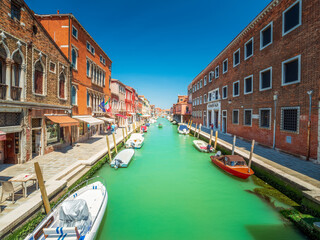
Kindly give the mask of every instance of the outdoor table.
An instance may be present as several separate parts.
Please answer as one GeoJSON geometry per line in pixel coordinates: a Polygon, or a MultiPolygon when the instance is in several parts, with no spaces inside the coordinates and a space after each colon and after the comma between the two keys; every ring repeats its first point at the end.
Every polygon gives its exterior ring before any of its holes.
{"type": "Polygon", "coordinates": [[[19,175],[14,177],[8,180],[8,181],[13,182],[21,182],[23,187],[23,195],[25,199],[27,196],[27,182],[30,181],[35,181],[36,183],[36,187],[38,190],[38,185],[37,178],[35,174],[21,174],[19,175]]]}

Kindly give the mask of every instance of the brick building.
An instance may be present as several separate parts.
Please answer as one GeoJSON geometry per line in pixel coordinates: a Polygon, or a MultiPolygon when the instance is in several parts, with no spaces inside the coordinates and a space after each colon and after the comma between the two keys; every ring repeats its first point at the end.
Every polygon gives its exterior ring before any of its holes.
{"type": "Polygon", "coordinates": [[[70,63],[57,45],[37,19],[27,5],[21,0],[5,0],[0,2],[0,121],[0,163],[22,163],[29,160],[35,156],[41,155],[60,147],[71,143],[71,127],[79,125],[77,121],[69,117],[71,112],[70,95],[71,74],[70,63]]]}
{"type": "Polygon", "coordinates": [[[319,71],[320,25],[319,16],[320,2],[316,0],[273,0],[238,36],[195,77],[188,89],[188,93],[192,98],[192,121],[207,126],[212,123],[217,130],[242,137],[246,139],[254,139],[261,144],[277,148],[290,153],[320,160],[319,133],[319,123],[320,119],[319,110],[319,71]],[[308,127],[309,123],[311,128],[308,135],[308,127]]]}
{"type": "Polygon", "coordinates": [[[60,14],[58,11],[57,14],[41,15],[37,15],[38,19],[68,58],[72,64],[72,72],[73,76],[71,90],[72,110],[73,118],[79,120],[80,124],[78,128],[74,128],[72,132],[74,141],[79,141],[87,139],[90,136],[104,131],[104,125],[111,119],[105,118],[109,116],[99,105],[103,102],[107,101],[111,96],[110,85],[112,61],[98,44],[72,14],[60,14]]]}

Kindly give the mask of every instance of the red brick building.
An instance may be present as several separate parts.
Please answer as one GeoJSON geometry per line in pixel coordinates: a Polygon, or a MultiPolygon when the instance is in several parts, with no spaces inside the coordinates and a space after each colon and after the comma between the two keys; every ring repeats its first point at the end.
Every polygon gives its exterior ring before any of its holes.
{"type": "Polygon", "coordinates": [[[72,72],[73,76],[71,90],[72,112],[74,118],[80,121],[79,127],[73,129],[73,141],[86,139],[90,136],[103,131],[105,123],[108,121],[106,112],[99,106],[103,101],[107,101],[111,96],[110,85],[112,61],[80,23],[72,14],[58,14],[41,15],[37,15],[38,19],[50,34],[57,44],[68,58],[72,64],[72,72]]]}
{"type": "Polygon", "coordinates": [[[217,130],[242,137],[246,139],[254,139],[261,144],[277,148],[290,153],[320,160],[319,133],[319,82],[319,65],[320,35],[318,31],[320,27],[319,14],[320,4],[319,0],[287,0],[280,1],[274,0],[217,56],[193,80],[188,92],[192,99],[193,106],[192,119],[194,123],[200,123],[206,126],[212,123],[217,130]],[[308,123],[310,123],[310,139],[308,132],[308,123]]]}
{"type": "Polygon", "coordinates": [[[70,63],[66,57],[26,4],[21,0],[5,0],[0,2],[0,121],[0,163],[22,163],[29,160],[33,157],[44,154],[55,149],[71,143],[71,126],[77,126],[78,122],[70,117],[71,112],[70,95],[71,78],[70,63]]]}

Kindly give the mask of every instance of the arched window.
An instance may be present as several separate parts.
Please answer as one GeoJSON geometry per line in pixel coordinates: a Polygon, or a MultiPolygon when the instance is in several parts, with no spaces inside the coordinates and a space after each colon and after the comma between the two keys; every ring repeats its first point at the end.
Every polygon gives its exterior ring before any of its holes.
{"type": "Polygon", "coordinates": [[[77,52],[75,48],[72,48],[71,57],[72,55],[72,65],[74,69],[77,69],[77,52]]]}
{"type": "Polygon", "coordinates": [[[72,105],[77,105],[77,90],[75,86],[72,86],[71,95],[72,105]]]}
{"type": "Polygon", "coordinates": [[[59,77],[59,97],[63,99],[65,98],[65,77],[64,73],[61,73],[59,77]]]}
{"type": "Polygon", "coordinates": [[[22,58],[19,52],[18,51],[14,54],[13,58],[14,64],[13,62],[12,69],[12,86],[20,87],[20,78],[22,62],[22,58]]]}
{"type": "Polygon", "coordinates": [[[5,66],[7,56],[6,52],[3,46],[4,45],[0,45],[0,84],[6,84],[6,64],[5,66]]]}
{"type": "Polygon", "coordinates": [[[35,65],[34,78],[34,92],[38,94],[43,94],[43,86],[44,72],[43,67],[40,61],[37,61],[35,65]]]}
{"type": "Polygon", "coordinates": [[[90,107],[90,95],[88,91],[87,92],[87,106],[90,107]]]}
{"type": "Polygon", "coordinates": [[[90,62],[87,58],[87,76],[90,77],[90,62]]]}

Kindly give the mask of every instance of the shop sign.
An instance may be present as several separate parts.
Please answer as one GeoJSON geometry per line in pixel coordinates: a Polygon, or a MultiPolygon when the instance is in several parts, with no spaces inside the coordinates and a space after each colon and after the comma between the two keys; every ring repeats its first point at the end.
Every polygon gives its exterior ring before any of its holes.
{"type": "Polygon", "coordinates": [[[220,106],[220,102],[214,102],[216,103],[211,103],[207,105],[207,108],[219,108],[220,106]]]}
{"type": "Polygon", "coordinates": [[[252,119],[259,119],[259,114],[252,114],[252,119]]]}

